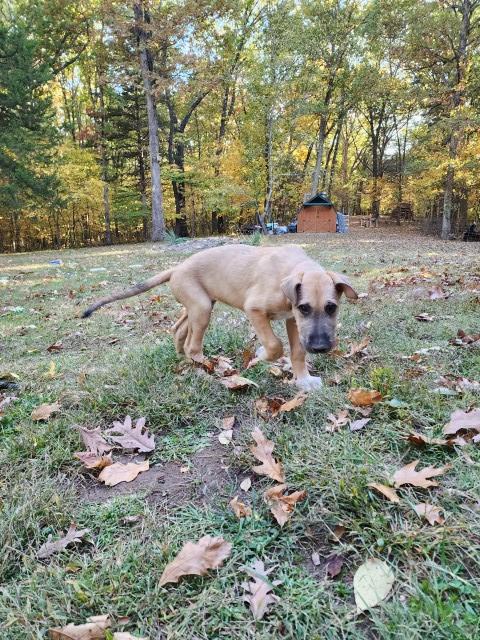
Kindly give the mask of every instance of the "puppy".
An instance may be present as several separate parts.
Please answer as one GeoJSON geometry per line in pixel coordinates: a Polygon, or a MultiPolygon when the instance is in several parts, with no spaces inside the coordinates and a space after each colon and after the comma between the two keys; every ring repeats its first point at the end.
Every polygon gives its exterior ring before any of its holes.
{"type": "Polygon", "coordinates": [[[271,320],[285,320],[293,372],[297,386],[303,390],[310,390],[321,386],[321,378],[309,375],[306,362],[306,353],[326,353],[334,347],[339,303],[342,292],[348,299],[356,299],[358,295],[343,275],[325,270],[297,246],[267,247],[256,247],[245,245],[226,245],[205,250],[193,255],[180,264],[128,289],[97,301],[86,310],[82,317],[87,317],[104,305],[145,292],[168,281],[173,294],[184,310],[172,329],[177,352],[197,361],[202,361],[204,335],[209,323],[214,303],[219,301],[245,312],[257,335],[261,345],[256,354],[258,360],[275,361],[283,355],[283,345],[272,329],[271,320]]]}

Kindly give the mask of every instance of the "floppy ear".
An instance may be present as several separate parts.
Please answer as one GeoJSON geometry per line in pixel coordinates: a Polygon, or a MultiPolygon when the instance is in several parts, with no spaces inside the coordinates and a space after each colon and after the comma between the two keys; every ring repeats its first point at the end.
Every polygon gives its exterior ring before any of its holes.
{"type": "Polygon", "coordinates": [[[294,304],[298,303],[300,289],[304,273],[300,272],[291,275],[285,278],[281,282],[281,287],[282,291],[287,298],[294,304]]]}
{"type": "Polygon", "coordinates": [[[335,285],[336,290],[340,294],[344,293],[348,299],[354,300],[358,299],[358,295],[351,285],[347,278],[341,274],[334,272],[329,271],[328,274],[332,279],[335,285]]]}

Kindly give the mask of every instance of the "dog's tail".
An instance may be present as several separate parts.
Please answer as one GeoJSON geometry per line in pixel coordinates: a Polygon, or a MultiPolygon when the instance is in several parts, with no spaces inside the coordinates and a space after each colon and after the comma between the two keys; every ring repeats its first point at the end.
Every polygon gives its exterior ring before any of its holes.
{"type": "Polygon", "coordinates": [[[166,270],[141,283],[135,285],[129,289],[114,293],[107,297],[100,299],[87,308],[81,317],[86,318],[90,316],[98,309],[108,304],[117,300],[123,299],[137,295],[147,291],[161,284],[169,281],[175,268],[166,270]]]}

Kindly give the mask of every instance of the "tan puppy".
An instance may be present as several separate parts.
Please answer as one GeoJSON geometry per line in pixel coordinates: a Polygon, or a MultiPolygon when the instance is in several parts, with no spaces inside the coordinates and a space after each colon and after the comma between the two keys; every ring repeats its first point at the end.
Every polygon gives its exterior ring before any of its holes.
{"type": "Polygon", "coordinates": [[[85,311],[82,317],[88,317],[97,309],[111,302],[139,294],[168,281],[176,300],[184,306],[184,311],[172,328],[177,352],[197,361],[203,360],[203,341],[214,303],[219,301],[244,311],[252,324],[262,345],[257,351],[257,359],[273,361],[283,356],[283,345],[272,329],[271,320],[285,320],[290,347],[292,368],[297,384],[301,389],[308,390],[321,386],[321,378],[310,376],[306,364],[306,352],[321,353],[329,351],[335,343],[335,333],[339,299],[342,293],[353,300],[359,297],[342,274],[326,271],[297,246],[269,247],[256,247],[244,245],[228,245],[201,251],[178,265],[126,290],[97,301],[85,311]]]}

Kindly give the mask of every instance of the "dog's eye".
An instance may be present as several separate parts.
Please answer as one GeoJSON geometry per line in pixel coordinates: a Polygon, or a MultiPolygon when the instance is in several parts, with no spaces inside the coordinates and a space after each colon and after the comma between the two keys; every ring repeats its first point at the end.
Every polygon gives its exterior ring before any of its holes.
{"type": "Polygon", "coordinates": [[[329,315],[334,315],[337,309],[337,305],[335,303],[331,302],[330,302],[326,304],[325,308],[325,312],[329,315]]]}
{"type": "Polygon", "coordinates": [[[311,311],[311,306],[308,304],[301,304],[297,306],[299,310],[303,315],[308,315],[311,311]]]}

